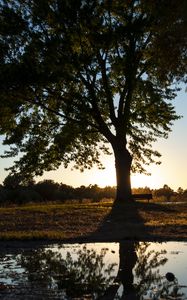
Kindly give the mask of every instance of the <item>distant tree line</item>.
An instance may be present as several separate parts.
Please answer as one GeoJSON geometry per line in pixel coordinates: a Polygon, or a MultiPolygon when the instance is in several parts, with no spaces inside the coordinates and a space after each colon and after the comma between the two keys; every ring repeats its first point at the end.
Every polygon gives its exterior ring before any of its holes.
{"type": "Polygon", "coordinates": [[[90,199],[94,201],[99,201],[104,198],[114,198],[116,190],[115,187],[105,186],[107,187],[102,188],[97,185],[81,186],[76,188],[62,183],[57,183],[52,180],[45,180],[37,182],[31,180],[27,181],[22,179],[20,175],[8,175],[5,179],[2,186],[0,184],[0,203],[1,205],[9,203],[17,203],[22,204],[30,202],[41,202],[56,201],[77,200],[81,201],[84,199],[90,199]]]}
{"type": "MultiPolygon", "coordinates": [[[[52,180],[45,180],[37,182],[37,183],[33,180],[28,180],[24,179],[17,175],[8,175],[5,179],[2,185],[0,185],[0,205],[15,204],[22,204],[32,202],[42,202],[57,201],[61,202],[70,201],[78,201],[82,202],[84,200],[96,201],[100,201],[104,199],[115,199],[116,187],[107,186],[102,188],[95,184],[86,186],[74,187],[61,183],[57,183],[52,180]]],[[[156,189],[151,189],[147,187],[133,188],[133,194],[152,193],[153,195],[153,199],[157,201],[187,201],[187,189],[183,190],[180,186],[176,192],[165,184],[162,188],[156,189]]]]}
{"type": "Polygon", "coordinates": [[[151,189],[148,187],[133,188],[133,194],[152,193],[154,201],[162,201],[166,202],[175,201],[187,201],[187,189],[183,189],[180,187],[175,191],[166,184],[161,188],[155,189],[151,189]]]}

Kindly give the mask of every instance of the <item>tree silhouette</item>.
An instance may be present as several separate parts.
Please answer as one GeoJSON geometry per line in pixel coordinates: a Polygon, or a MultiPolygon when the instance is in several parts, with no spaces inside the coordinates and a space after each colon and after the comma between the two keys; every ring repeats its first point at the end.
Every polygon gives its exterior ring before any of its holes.
{"type": "Polygon", "coordinates": [[[70,162],[75,161],[75,167],[83,170],[95,164],[102,168],[99,157],[102,150],[108,154],[111,146],[115,159],[117,186],[116,201],[131,200],[130,171],[144,172],[146,163],[158,162],[160,154],[151,147],[158,137],[167,137],[172,124],[178,117],[171,102],[174,98],[178,89],[177,83],[185,79],[187,54],[186,49],[186,0],[182,0],[179,5],[175,0],[150,1],[98,0],[85,1],[81,0],[54,0],[50,1],[22,0],[2,0],[0,4],[1,21],[0,86],[1,92],[0,115],[0,133],[4,135],[4,145],[12,145],[10,151],[6,151],[5,156],[15,156],[21,151],[21,156],[11,169],[12,172],[18,172],[27,176],[41,175],[46,170],[57,169],[62,162],[66,168],[70,162]]]}

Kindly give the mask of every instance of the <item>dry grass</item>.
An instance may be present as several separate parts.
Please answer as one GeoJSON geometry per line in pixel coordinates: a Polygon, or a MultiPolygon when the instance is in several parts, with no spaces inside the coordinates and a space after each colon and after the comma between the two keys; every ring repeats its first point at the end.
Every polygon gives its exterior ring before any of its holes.
{"type": "Polygon", "coordinates": [[[187,239],[187,203],[181,204],[155,204],[153,203],[139,209],[139,213],[144,222],[145,227],[150,236],[161,238],[178,239],[187,239]]]}
{"type": "Polygon", "coordinates": [[[187,239],[187,204],[166,204],[144,203],[136,203],[132,205],[120,205],[112,209],[112,202],[73,204],[42,204],[21,206],[4,208],[0,208],[0,240],[15,239],[21,240],[28,239],[56,239],[61,240],[74,239],[83,240],[81,239],[107,241],[118,240],[126,238],[149,239],[187,239]]]}
{"type": "Polygon", "coordinates": [[[91,232],[99,225],[103,218],[111,209],[111,205],[107,203],[100,204],[91,204],[49,204],[17,206],[17,207],[0,208],[0,239],[36,239],[40,238],[57,239],[80,237],[91,232]]]}

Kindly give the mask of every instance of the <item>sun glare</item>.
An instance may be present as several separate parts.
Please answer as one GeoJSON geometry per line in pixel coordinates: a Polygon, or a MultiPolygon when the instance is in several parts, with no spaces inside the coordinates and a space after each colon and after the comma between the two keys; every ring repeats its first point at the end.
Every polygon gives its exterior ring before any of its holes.
{"type": "Polygon", "coordinates": [[[148,176],[141,174],[135,174],[137,175],[132,175],[131,178],[131,184],[133,188],[135,188],[149,186],[150,182],[150,179],[149,181],[148,176]]]}
{"type": "Polygon", "coordinates": [[[103,187],[108,186],[112,186],[116,185],[115,174],[113,171],[114,170],[107,171],[109,170],[102,170],[104,171],[99,171],[95,172],[95,175],[93,179],[98,186],[103,187]]]}
{"type": "MultiPolygon", "coordinates": [[[[96,184],[101,187],[110,186],[115,186],[116,184],[116,173],[114,165],[109,162],[104,164],[106,168],[103,170],[99,170],[95,169],[94,171],[90,171],[89,175],[87,172],[87,178],[91,184],[96,184]]],[[[154,171],[151,176],[149,176],[142,174],[132,174],[131,177],[131,184],[132,188],[145,187],[156,188],[163,185],[161,176],[159,176],[158,172],[154,171]]]]}
{"type": "Polygon", "coordinates": [[[145,187],[156,188],[160,185],[162,185],[161,180],[156,174],[154,175],[149,176],[142,174],[136,174],[131,176],[131,182],[132,188],[145,187]]]}
{"type": "MultiPolygon", "coordinates": [[[[96,166],[90,170],[86,170],[82,173],[78,170],[74,170],[59,168],[59,170],[46,173],[44,177],[39,180],[46,179],[53,179],[58,182],[63,182],[64,184],[71,185],[77,187],[83,185],[87,186],[91,184],[93,185],[96,184],[101,187],[110,186],[116,186],[116,173],[115,166],[112,159],[105,159],[103,165],[105,166],[105,170],[98,170],[96,166]]],[[[152,174],[151,176],[147,176],[143,174],[131,174],[131,184],[132,188],[144,187],[157,188],[163,186],[167,181],[164,174],[155,168],[149,170],[152,174]]]]}

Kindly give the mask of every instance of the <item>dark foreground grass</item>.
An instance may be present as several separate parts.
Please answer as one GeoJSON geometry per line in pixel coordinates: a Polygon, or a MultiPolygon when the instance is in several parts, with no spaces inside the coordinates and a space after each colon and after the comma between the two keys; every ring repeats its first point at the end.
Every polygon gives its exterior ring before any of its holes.
{"type": "Polygon", "coordinates": [[[71,240],[82,241],[117,241],[128,238],[140,239],[187,240],[187,203],[181,204],[167,204],[145,203],[138,202],[131,205],[120,205],[114,208],[111,202],[74,204],[34,204],[12,207],[0,208],[0,239],[3,240],[47,240],[60,240],[67,241],[71,240]]]}

